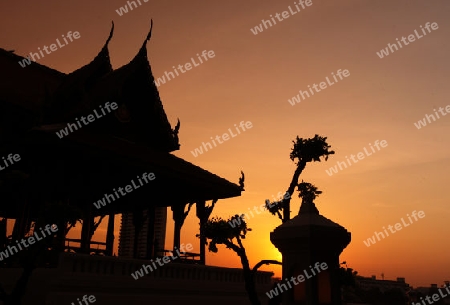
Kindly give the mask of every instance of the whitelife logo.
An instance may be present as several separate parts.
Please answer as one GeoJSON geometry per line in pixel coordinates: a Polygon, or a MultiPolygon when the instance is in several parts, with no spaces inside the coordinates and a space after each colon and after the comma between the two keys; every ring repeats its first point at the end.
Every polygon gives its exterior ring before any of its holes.
{"type": "MultiPolygon", "coordinates": [[[[121,16],[127,13],[128,13],[128,8],[126,4],[124,7],[121,7],[117,10],[116,11],[119,16],[121,16]]],[[[138,8],[138,6],[135,1],[127,1],[127,3],[130,8],[130,10],[133,10],[132,4],[136,7],[134,8],[138,8]]],[[[140,0],[137,0],[137,1],[139,4],[139,6],[142,6],[142,2],[141,4],[140,0]]],[[[145,3],[149,2],[149,0],[141,0],[145,3]]]]}
{"type": "MultiPolygon", "coordinates": [[[[410,226],[413,222],[409,214],[407,214],[407,216],[409,220],[409,224],[405,223],[404,219],[402,218],[401,217],[402,224],[397,222],[394,226],[390,225],[389,224],[388,228],[391,233],[394,233],[401,230],[403,228],[402,223],[404,227],[406,227],[410,226]],[[393,230],[393,227],[395,227],[395,230],[393,230]]],[[[380,235],[384,240],[385,236],[382,232],[374,232],[373,238],[369,238],[365,241],[363,241],[366,246],[368,247],[372,244],[374,245],[376,242],[375,236],[380,242],[380,235]]],[[[424,218],[426,214],[422,211],[416,212],[415,209],[412,213],[412,216],[416,222],[418,221],[417,216],[420,218],[424,218]]],[[[389,234],[384,226],[383,227],[384,233],[386,234],[386,238],[389,234]]]]}
{"type": "MultiPolygon", "coordinates": [[[[290,198],[290,196],[289,192],[285,192],[283,196],[283,192],[279,191],[277,195],[278,195],[278,199],[277,199],[272,195],[273,200],[274,198],[274,204],[270,203],[271,202],[267,199],[266,198],[266,203],[259,206],[255,206],[253,209],[258,215],[262,213],[266,210],[266,205],[267,205],[271,208],[277,205],[280,201],[284,199],[286,200],[290,198]],[[258,211],[258,207],[259,208],[261,212],[258,211]]],[[[249,219],[249,215],[251,215],[251,217],[255,217],[253,213],[249,207],[248,209],[250,214],[242,213],[236,215],[240,215],[241,216],[232,219],[229,223],[232,228],[236,228],[235,227],[240,225],[244,219],[249,219]]]]}
{"type": "Polygon", "coordinates": [[[1,261],[7,258],[11,255],[18,253],[19,250],[15,247],[17,246],[17,247],[21,250],[25,250],[21,247],[27,248],[34,243],[43,239],[48,236],[49,236],[58,231],[58,227],[55,224],[51,225],[47,224],[43,230],[41,227],[40,230],[41,234],[41,238],[40,238],[37,230],[34,230],[34,232],[33,236],[30,236],[25,239],[23,237],[20,242],[16,240],[16,246],[9,245],[5,251],[0,251],[0,261],[1,261]],[[44,229],[47,233],[47,234],[44,233],[44,229]],[[15,251],[13,254],[13,250],[15,251]],[[28,240],[28,245],[27,243],[28,240]]]}
{"type": "MultiPolygon", "coordinates": [[[[204,58],[205,62],[208,61],[208,58],[211,59],[215,57],[215,54],[213,50],[208,51],[204,50],[200,56],[198,53],[196,54],[199,62],[198,64],[194,59],[195,58],[191,58],[191,62],[188,62],[183,65],[179,64],[177,67],[173,66],[174,71],[177,77],[178,75],[179,77],[178,69],[181,73],[185,74],[184,73],[190,70],[194,67],[201,66],[199,65],[203,63],[201,56],[204,58]],[[186,70],[183,70],[183,66],[184,68],[186,70]],[[192,66],[191,64],[192,61],[192,66]]],[[[158,78],[154,81],[155,85],[158,87],[163,84],[164,84],[172,79],[176,77],[175,76],[173,72],[169,72],[165,71],[164,75],[158,78]]]]}
{"type": "MultiPolygon", "coordinates": [[[[180,249],[175,248],[176,256],[172,254],[171,256],[165,256],[161,259],[162,258],[156,258],[156,261],[160,267],[164,266],[164,264],[167,264],[176,259],[180,257],[182,252],[183,254],[187,253],[184,249],[184,244],[180,244],[180,249]],[[160,261],[162,260],[163,262],[160,261]]],[[[145,275],[146,274],[149,274],[149,269],[151,273],[152,272],[158,268],[152,258],[152,260],[150,261],[153,266],[144,264],[142,268],[138,270],[131,274],[132,277],[136,280],[145,275]]],[[[186,245],[186,250],[191,251],[193,250],[193,245],[189,243],[187,244],[186,245]]]]}
{"type": "MultiPolygon", "coordinates": [[[[416,124],[415,122],[414,124],[417,129],[421,129],[423,127],[427,126],[427,121],[428,119],[428,123],[432,123],[430,119],[431,117],[433,120],[433,122],[437,120],[436,119],[433,114],[427,115],[429,114],[426,114],[424,119],[423,120],[419,120],[416,124]]],[[[450,105],[446,105],[445,109],[447,113],[444,112],[444,108],[443,107],[439,107],[439,109],[438,109],[443,116],[448,115],[446,114],[450,113],[450,105]]],[[[438,112],[437,113],[436,109],[433,109],[434,112],[438,119],[440,119],[438,112]]]]}
{"type": "MultiPolygon", "coordinates": [[[[316,262],[314,266],[314,269],[310,264],[310,270],[311,274],[312,275],[308,274],[307,269],[303,270],[303,274],[298,275],[297,277],[293,277],[289,280],[286,277],[286,283],[289,287],[290,290],[292,287],[289,281],[291,281],[292,281],[294,285],[298,285],[300,283],[305,281],[305,279],[309,279],[328,268],[327,264],[325,262],[321,263],[316,262]],[[317,273],[313,270],[317,270],[317,273]]],[[[283,292],[283,287],[285,292],[286,291],[288,290],[287,286],[284,284],[279,283],[276,288],[275,288],[268,292],[266,292],[266,295],[271,299],[276,296],[277,296],[283,292]],[[278,292],[278,288],[279,290],[281,292],[278,292]]]]}
{"type": "MultiPolygon", "coordinates": [[[[282,21],[294,15],[308,7],[312,5],[312,0],[308,0],[304,1],[303,0],[299,0],[297,5],[297,2],[293,2],[295,6],[297,10],[298,11],[292,10],[291,6],[288,6],[289,11],[284,11],[280,14],[281,13],[276,13],[275,16],[276,17],[278,21],[282,21]],[[299,6],[299,4],[302,8],[301,10],[299,6]]],[[[263,29],[269,29],[268,28],[267,24],[270,27],[277,24],[273,16],[271,14],[270,17],[273,23],[273,24],[269,21],[271,20],[267,20],[261,19],[262,23],[250,30],[254,35],[258,35],[256,34],[261,33],[265,30],[263,29]]]]}
{"type": "MultiPolygon", "coordinates": [[[[31,61],[36,61],[35,57],[37,57],[37,60],[41,58],[38,53],[29,52],[31,54],[21,61],[18,62],[21,67],[23,68],[31,64],[31,61]]],[[[43,48],[46,53],[46,54],[50,54],[55,51],[58,50],[57,45],[54,43],[49,46],[48,48],[45,44],[43,48]],[[49,47],[51,51],[47,51],[49,47]]],[[[72,42],[73,42],[72,36],[74,39],[78,39],[81,37],[79,32],[77,31],[73,32],[73,34],[70,30],[67,34],[67,38],[72,42]]],[[[66,37],[62,35],[63,39],[66,44],[62,44],[60,43],[59,38],[55,40],[60,48],[61,48],[68,44],[70,42],[67,42],[66,37]]],[[[42,51],[41,48],[38,48],[39,52],[43,59],[44,55],[42,51]]]]}
{"type": "MultiPolygon", "coordinates": [[[[64,137],[64,136],[68,136],[70,132],[72,132],[76,131],[83,126],[80,121],[79,122],[77,117],[75,122],[79,125],[78,126],[74,123],[68,123],[66,127],[58,132],[56,132],[57,135],[60,139],[64,137]]],[[[80,120],[84,123],[84,127],[90,123],[94,122],[96,118],[100,118],[103,116],[98,114],[96,110],[94,110],[95,118],[93,114],[89,114],[86,118],[82,115],[80,120]]],[[[105,105],[105,107],[109,113],[114,110],[118,109],[118,107],[117,103],[113,102],[110,104],[108,101],[105,105]]],[[[104,115],[106,115],[105,110],[100,104],[100,107],[103,114],[104,115]]]]}
{"type": "MultiPolygon", "coordinates": [[[[88,304],[93,303],[97,300],[96,299],[94,295],[89,295],[91,296],[84,295],[81,302],[79,299],[80,298],[77,298],[78,302],[78,305],[82,305],[83,305],[82,300],[84,303],[84,305],[90,305],[88,304]]],[[[72,301],[71,305],[77,305],[73,302],[72,301]]]]}
{"type": "MultiPolygon", "coordinates": [[[[116,200],[117,199],[115,198],[120,199],[120,195],[118,193],[114,187],[113,191],[116,196],[116,198],[111,194],[105,194],[103,198],[93,203],[96,208],[99,209],[102,207],[106,206],[106,204],[116,200]]],[[[135,184],[134,180],[131,180],[131,185],[128,185],[124,187],[126,188],[119,187],[118,190],[121,195],[124,196],[128,193],[130,193],[134,190],[144,185],[139,176],[137,176],[138,179],[140,183],[139,187],[135,184]],[[125,189],[126,193],[122,191],[125,189]]],[[[142,178],[147,184],[150,180],[151,181],[155,180],[155,174],[153,173],[143,173],[142,178]]]]}
{"type": "MultiPolygon", "coordinates": [[[[340,170],[343,170],[342,164],[346,169],[347,167],[347,163],[350,166],[352,165],[347,155],[345,157],[348,163],[338,161],[336,165],[328,170],[325,170],[328,175],[331,176],[338,173],[338,165],[340,170]]],[[[364,149],[364,153],[362,152],[357,153],[356,157],[360,160],[362,160],[367,156],[369,156],[376,152],[371,143],[369,143],[372,153],[369,153],[366,148],[365,146],[364,149]]],[[[376,146],[379,152],[380,150],[379,144],[380,145],[382,149],[383,148],[387,147],[388,145],[386,140],[376,140],[374,144],[375,148],[376,146]]],[[[356,160],[355,155],[351,154],[350,157],[353,162],[357,164],[358,160],[356,160]]]]}
{"type": "Polygon", "coordinates": [[[420,297],[421,303],[417,303],[413,302],[410,304],[415,305],[430,305],[438,301],[443,298],[447,297],[450,294],[450,289],[449,291],[450,285],[449,287],[448,284],[444,287],[442,287],[438,289],[439,295],[436,293],[435,293],[431,296],[427,295],[425,298],[428,303],[425,303],[425,300],[423,300],[423,297],[420,297]],[[445,289],[449,294],[446,294],[442,292],[442,289],[445,289]],[[430,300],[432,297],[433,301],[430,300]]]}
{"type": "Polygon", "coordinates": [[[13,154],[15,155],[9,154],[7,158],[7,160],[5,160],[5,157],[2,157],[3,163],[6,166],[4,167],[0,165],[0,171],[3,170],[12,165],[16,162],[20,161],[21,159],[20,155],[18,154],[13,154]]]}
{"type": "Polygon", "coordinates": [[[298,94],[290,99],[288,99],[289,104],[293,106],[310,97],[310,96],[309,92],[313,95],[314,95],[313,87],[316,93],[318,93],[322,90],[328,88],[327,83],[330,87],[339,81],[337,77],[338,76],[339,76],[340,80],[343,80],[343,77],[347,77],[351,75],[350,74],[349,70],[345,69],[346,70],[340,71],[343,69],[340,69],[336,72],[337,76],[336,76],[333,72],[331,73],[335,82],[331,82],[327,75],[326,80],[327,82],[323,81],[318,84],[320,85],[317,85],[315,82],[312,86],[308,85],[309,91],[305,91],[299,90],[299,94],[298,94]],[[318,90],[318,86],[321,88],[319,89],[318,90]]]}
{"type": "MultiPolygon", "coordinates": [[[[418,30],[414,30],[415,36],[414,34],[410,34],[407,38],[408,38],[409,43],[406,41],[406,37],[402,36],[401,40],[405,46],[410,45],[408,44],[415,41],[417,36],[417,40],[427,35],[426,31],[422,28],[422,25],[419,26],[422,30],[423,35],[422,36],[416,31],[418,30]]],[[[388,47],[376,53],[380,59],[384,58],[384,57],[389,55],[395,51],[399,50],[396,44],[392,44],[388,43],[388,47]]],[[[434,30],[438,30],[438,24],[434,21],[431,25],[428,21],[425,26],[425,27],[428,31],[428,33],[431,33],[430,27],[434,30]]],[[[398,46],[401,48],[403,47],[398,38],[396,38],[398,46]]]]}
{"type": "MultiPolygon", "coordinates": [[[[241,121],[238,128],[236,124],[234,124],[237,134],[233,134],[230,127],[228,130],[229,131],[232,138],[238,136],[236,135],[241,133],[239,129],[239,127],[243,130],[241,131],[246,131],[246,128],[250,130],[253,126],[251,122],[249,121],[245,122],[241,121]]],[[[210,150],[213,148],[212,144],[208,142],[202,142],[203,147],[201,145],[199,148],[195,148],[195,150],[190,152],[196,157],[200,154],[203,154],[203,148],[205,149],[205,152],[208,151],[208,145],[210,150]]],[[[230,139],[229,134],[225,132],[222,136],[216,135],[215,139],[217,140],[219,144],[221,144],[230,139]],[[222,139],[224,142],[219,141],[222,139]]],[[[215,141],[214,141],[213,137],[210,137],[215,148],[217,146],[215,141]]]]}

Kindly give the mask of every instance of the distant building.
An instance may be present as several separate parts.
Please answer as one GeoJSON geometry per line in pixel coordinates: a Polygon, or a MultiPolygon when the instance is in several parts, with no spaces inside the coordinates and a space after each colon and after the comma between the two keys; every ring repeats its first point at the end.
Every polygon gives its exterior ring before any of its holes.
{"type": "Polygon", "coordinates": [[[396,281],[392,280],[380,280],[375,278],[377,277],[373,275],[372,277],[368,277],[356,276],[356,282],[359,287],[364,290],[370,290],[374,288],[377,289],[377,288],[383,293],[386,291],[397,288],[401,290],[406,292],[410,289],[410,285],[405,282],[405,278],[399,277],[396,281]]]}
{"type": "Polygon", "coordinates": [[[431,296],[434,294],[438,294],[440,297],[439,291],[437,290],[441,289],[445,297],[439,300],[440,304],[450,304],[450,297],[445,287],[449,286],[449,282],[445,280],[445,285],[441,285],[439,288],[437,284],[432,284],[428,287],[418,287],[412,290],[410,293],[411,298],[409,299],[413,302],[420,303],[423,299],[423,298],[427,296],[431,296]]]}
{"type": "MultiPolygon", "coordinates": [[[[134,240],[135,229],[133,223],[133,217],[132,213],[123,213],[122,215],[119,239],[119,256],[122,257],[133,258],[134,240]]],[[[167,207],[159,207],[155,209],[154,234],[155,249],[156,251],[155,256],[164,255],[160,250],[164,250],[167,218],[167,207]]],[[[153,255],[148,252],[147,246],[149,221],[148,214],[148,210],[144,210],[144,215],[145,221],[142,228],[139,233],[137,251],[137,257],[142,258],[146,258],[153,255]]]]}
{"type": "Polygon", "coordinates": [[[434,290],[435,290],[439,287],[438,286],[437,284],[430,284],[430,286],[426,287],[421,286],[414,289],[417,292],[421,293],[425,295],[428,294],[434,290]]]}

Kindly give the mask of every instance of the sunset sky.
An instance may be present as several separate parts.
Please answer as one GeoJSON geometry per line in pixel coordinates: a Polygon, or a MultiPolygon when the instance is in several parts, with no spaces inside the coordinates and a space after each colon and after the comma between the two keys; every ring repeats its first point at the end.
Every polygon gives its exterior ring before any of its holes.
{"type": "MultiPolygon", "coordinates": [[[[450,1],[372,0],[312,1],[312,5],[297,12],[293,1],[200,1],[141,1],[142,5],[120,16],[116,11],[127,2],[123,0],[97,1],[80,0],[75,2],[50,0],[44,1],[0,1],[0,47],[24,56],[52,43],[69,31],[78,31],[81,37],[37,61],[67,74],[88,63],[98,54],[110,31],[111,21],[115,21],[115,31],[109,47],[113,69],[120,68],[134,57],[148,32],[151,18],[154,22],[152,39],[148,44],[148,54],[155,79],[172,70],[172,66],[185,65],[203,51],[214,51],[215,56],[158,87],[165,111],[173,127],[180,117],[180,150],[173,154],[237,184],[241,169],[246,174],[245,190],[240,197],[219,201],[212,215],[224,218],[247,211],[287,189],[296,165],[288,158],[295,137],[311,138],[316,134],[328,137],[328,142],[336,153],[326,162],[309,163],[301,176],[303,180],[314,184],[324,193],[315,201],[320,213],[343,226],[352,233],[352,241],[341,255],[341,260],[364,276],[385,274],[385,279],[406,278],[406,282],[415,286],[442,285],[444,280],[450,280],[450,254],[447,233],[450,214],[448,189],[450,166],[450,116],[439,115],[439,119],[419,129],[413,124],[450,104],[450,86],[444,81],[449,72],[450,1]],[[424,211],[425,217],[368,247],[362,242],[384,227],[399,223],[414,211],[424,211]],[[339,69],[348,70],[350,75],[293,106],[287,100],[336,73],[339,69]],[[253,127],[196,157],[191,152],[213,137],[227,133],[242,121],[250,121],[253,127]],[[373,146],[376,140],[387,142],[387,146],[331,176],[326,173],[327,169],[373,146]],[[422,37],[380,59],[376,52],[413,33],[415,29],[422,37]],[[249,30],[278,13],[288,10],[289,5],[296,13],[255,35],[249,30]],[[438,24],[438,28],[424,35],[421,29],[428,22],[438,24]]],[[[262,259],[282,259],[269,239],[269,234],[282,222],[266,212],[247,220],[251,231],[244,242],[252,266],[262,259]]],[[[221,246],[217,254],[207,253],[207,265],[241,267],[237,254],[221,246]]],[[[194,243],[194,252],[198,252],[198,220],[193,211],[188,217],[182,230],[182,243],[194,243]]],[[[172,246],[173,226],[169,212],[166,248],[172,246]]],[[[291,205],[292,217],[297,214],[300,201],[296,193],[291,205]]],[[[281,276],[281,268],[272,266],[261,269],[274,271],[276,276],[281,276]]],[[[96,235],[96,239],[104,240],[104,226],[96,235]]]]}

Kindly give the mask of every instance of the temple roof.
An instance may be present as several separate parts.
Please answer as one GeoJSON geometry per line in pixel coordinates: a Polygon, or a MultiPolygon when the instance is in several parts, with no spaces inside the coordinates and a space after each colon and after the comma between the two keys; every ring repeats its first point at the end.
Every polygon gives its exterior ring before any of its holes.
{"type": "Polygon", "coordinates": [[[138,53],[130,62],[102,78],[91,91],[92,96],[97,100],[101,100],[101,95],[106,94],[110,100],[118,103],[121,115],[119,120],[123,126],[117,135],[132,141],[144,143],[156,150],[166,151],[170,152],[179,149],[178,137],[173,132],[165,112],[163,106],[158,90],[155,84],[151,66],[147,56],[147,42],[151,36],[151,29],[138,53]],[[158,142],[158,146],[153,144],[158,142]]]}
{"type": "MultiPolygon", "coordinates": [[[[179,193],[189,193],[188,189],[192,189],[202,197],[192,198],[188,198],[188,200],[206,200],[221,199],[240,196],[241,192],[240,186],[214,174],[202,168],[169,153],[155,151],[138,143],[129,143],[124,140],[109,136],[99,136],[91,133],[87,134],[78,134],[74,133],[71,142],[88,148],[101,146],[102,150],[109,151],[119,158],[126,158],[130,165],[155,171],[155,174],[159,173],[159,177],[164,176],[167,182],[167,191],[173,192],[175,186],[179,193]]],[[[174,202],[167,202],[162,205],[168,206],[174,202]]],[[[175,194],[167,194],[166,197],[171,197],[175,194]]]]}
{"type": "Polygon", "coordinates": [[[113,71],[109,55],[108,45],[113,35],[114,29],[114,22],[113,24],[108,39],[96,57],[88,64],[68,74],[64,77],[62,82],[54,92],[48,98],[46,102],[45,117],[46,122],[55,122],[73,121],[75,117],[84,111],[94,108],[86,97],[91,89],[101,77],[113,71]]]}
{"type": "Polygon", "coordinates": [[[13,53],[15,51],[10,51],[0,48],[0,80],[0,101],[4,103],[8,103],[32,112],[39,113],[46,98],[47,92],[55,90],[59,86],[66,74],[32,61],[28,66],[22,67],[18,64],[26,58],[13,53]]]}
{"type": "Polygon", "coordinates": [[[147,55],[147,43],[151,37],[153,22],[150,30],[136,56],[127,64],[116,70],[112,70],[109,57],[108,44],[113,35],[114,25],[111,30],[110,35],[101,51],[92,62],[66,76],[63,82],[51,97],[48,102],[49,107],[44,124],[66,123],[73,122],[75,117],[90,114],[96,109],[108,102],[114,102],[118,104],[119,108],[111,118],[103,119],[101,124],[97,124],[97,128],[106,133],[110,133],[134,142],[140,142],[156,150],[170,152],[179,149],[178,135],[172,129],[163,107],[147,55]]]}
{"type": "MultiPolygon", "coordinates": [[[[135,57],[127,64],[113,71],[110,61],[108,45],[113,36],[114,30],[113,24],[108,38],[97,56],[88,64],[68,74],[63,73],[34,62],[23,68],[17,63],[25,58],[0,48],[0,63],[3,68],[0,73],[5,82],[0,82],[0,108],[4,113],[15,111],[20,118],[14,118],[15,122],[23,125],[25,130],[31,128],[35,124],[45,125],[63,123],[73,123],[75,119],[92,113],[108,102],[116,102],[120,107],[110,117],[85,128],[96,128],[105,133],[109,133],[134,142],[139,142],[159,151],[171,152],[179,149],[179,144],[177,132],[179,125],[173,131],[164,110],[147,55],[147,43],[151,37],[153,22],[150,30],[135,57]],[[24,118],[21,113],[29,112],[24,118]],[[24,91],[23,83],[28,87],[24,91]]],[[[15,123],[7,119],[2,123],[11,126],[15,123]]]]}
{"type": "Polygon", "coordinates": [[[131,184],[131,179],[138,183],[135,177],[146,172],[155,174],[156,179],[128,195],[98,210],[94,209],[95,216],[134,211],[136,206],[172,206],[195,202],[236,197],[242,195],[240,186],[169,153],[155,151],[147,147],[108,135],[96,134],[83,129],[73,133],[69,136],[55,141],[55,131],[60,129],[61,125],[49,125],[32,129],[24,138],[7,147],[20,154],[22,160],[8,170],[0,171],[0,197],[4,199],[0,203],[0,216],[15,219],[21,210],[20,202],[24,197],[34,201],[32,215],[39,211],[39,200],[50,194],[54,198],[62,199],[67,198],[79,206],[88,206],[100,199],[107,193],[111,194],[114,188],[131,184]]]}
{"type": "MultiPolygon", "coordinates": [[[[0,192],[4,200],[0,207],[0,212],[5,209],[14,214],[20,212],[20,207],[13,207],[12,202],[21,202],[20,194],[41,193],[42,201],[47,195],[68,198],[68,192],[75,192],[76,196],[84,195],[80,203],[91,204],[85,196],[103,196],[103,192],[109,192],[118,180],[123,179],[131,173],[138,174],[145,170],[157,172],[159,179],[145,191],[134,193],[127,198],[137,198],[133,202],[148,202],[149,196],[158,196],[157,204],[168,206],[201,200],[219,199],[240,196],[241,190],[239,186],[169,153],[179,148],[178,137],[179,122],[173,131],[163,108],[147,55],[147,43],[151,37],[152,27],[135,57],[127,64],[114,71],[111,67],[108,48],[114,29],[114,24],[109,36],[100,52],[90,63],[71,73],[65,74],[33,62],[27,67],[22,68],[17,62],[25,59],[0,48],[0,63],[3,68],[0,73],[7,81],[0,85],[0,134],[9,137],[8,144],[1,140],[0,151],[7,153],[11,150],[20,154],[24,159],[13,167],[0,172],[0,192]],[[120,108],[61,138],[54,134],[81,116],[91,114],[106,102],[117,103],[120,108]],[[35,191],[30,193],[29,186],[35,191]]],[[[115,211],[127,209],[127,203],[110,208],[115,211]]]]}

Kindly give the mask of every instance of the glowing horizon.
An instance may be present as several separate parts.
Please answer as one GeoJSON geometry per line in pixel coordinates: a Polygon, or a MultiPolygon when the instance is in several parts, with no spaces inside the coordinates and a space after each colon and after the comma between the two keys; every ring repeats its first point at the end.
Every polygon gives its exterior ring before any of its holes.
{"type": "MultiPolygon", "coordinates": [[[[162,3],[146,3],[120,15],[116,10],[127,5],[125,0],[112,0],[108,3],[93,3],[83,0],[73,3],[63,3],[52,0],[45,3],[0,3],[0,25],[9,31],[0,32],[1,47],[24,56],[54,42],[69,31],[80,33],[80,37],[37,61],[41,64],[68,74],[92,61],[102,48],[110,30],[111,20],[115,21],[115,33],[108,47],[113,68],[120,68],[134,58],[148,33],[151,17],[154,22],[152,37],[147,44],[148,56],[155,80],[178,65],[188,63],[204,50],[213,50],[215,57],[173,78],[158,88],[165,111],[173,127],[180,117],[180,149],[175,155],[237,184],[241,169],[246,175],[245,190],[240,197],[218,201],[212,216],[226,218],[260,205],[277,193],[286,191],[296,166],[288,157],[295,137],[309,138],[317,134],[325,136],[335,153],[329,160],[309,163],[300,178],[315,185],[324,192],[314,201],[321,214],[346,228],[352,235],[352,241],[339,258],[363,276],[384,274],[386,279],[406,278],[406,282],[414,286],[430,286],[450,279],[445,230],[449,217],[447,188],[450,165],[450,117],[445,109],[450,106],[450,89],[447,84],[450,22],[447,18],[450,2],[436,0],[433,5],[419,0],[379,1],[348,0],[336,2],[313,0],[311,5],[286,18],[282,11],[296,10],[291,0],[279,2],[206,2],[195,0],[188,3],[172,0],[162,3]],[[414,210],[424,212],[426,217],[368,247],[363,243],[377,231],[396,223],[414,210]],[[221,136],[240,121],[251,122],[252,128],[196,156],[191,152],[217,135],[221,136]],[[377,140],[386,140],[388,146],[359,160],[358,154],[377,140]],[[339,69],[349,71],[350,75],[322,89],[320,84],[333,77],[339,69]],[[284,18],[254,34],[256,28],[277,13],[284,18]],[[347,162],[347,167],[330,176],[326,173],[339,162],[347,162]],[[297,103],[295,97],[309,87],[315,93],[297,103]],[[358,162],[348,163],[352,154],[358,162]],[[404,38],[409,44],[397,43],[404,38]]],[[[263,213],[247,220],[251,231],[244,242],[252,266],[262,259],[275,259],[280,256],[268,236],[282,222],[275,216],[263,213]]],[[[228,249],[220,246],[217,254],[206,252],[208,265],[240,267],[239,258],[228,249]]],[[[191,243],[198,251],[198,220],[192,210],[182,229],[182,243],[191,243]]],[[[173,226],[169,210],[165,248],[172,246],[173,226]]],[[[298,212],[300,201],[296,192],[291,202],[292,217],[298,212]]],[[[94,240],[105,240],[103,223],[94,236],[94,240]]],[[[260,270],[272,270],[279,277],[281,267],[265,266],[260,270]]],[[[115,250],[117,245],[120,220],[117,216],[115,250]]],[[[79,234],[78,226],[69,233],[79,234]]]]}

